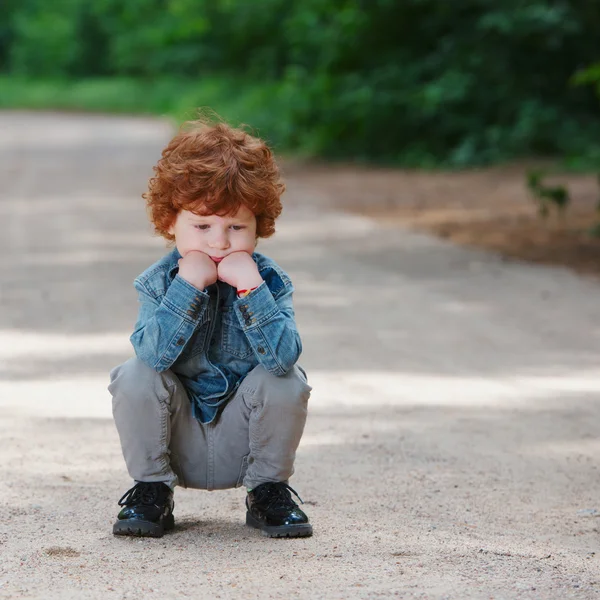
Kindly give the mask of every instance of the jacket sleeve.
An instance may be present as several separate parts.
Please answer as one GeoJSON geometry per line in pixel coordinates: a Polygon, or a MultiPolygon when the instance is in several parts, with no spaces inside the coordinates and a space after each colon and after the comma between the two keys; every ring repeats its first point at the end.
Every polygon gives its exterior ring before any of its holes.
{"type": "Polygon", "coordinates": [[[297,361],[302,351],[302,345],[295,321],[292,299],[294,288],[289,282],[275,298],[264,281],[253,291],[249,295],[234,302],[234,309],[241,327],[259,362],[266,370],[277,376],[281,376],[287,373],[297,361]]]}
{"type": "Polygon", "coordinates": [[[169,369],[180,355],[196,329],[208,319],[209,295],[202,292],[177,275],[163,296],[155,297],[138,278],[133,284],[138,292],[139,306],[138,318],[133,333],[130,338],[137,357],[149,366],[159,372],[169,369]]]}

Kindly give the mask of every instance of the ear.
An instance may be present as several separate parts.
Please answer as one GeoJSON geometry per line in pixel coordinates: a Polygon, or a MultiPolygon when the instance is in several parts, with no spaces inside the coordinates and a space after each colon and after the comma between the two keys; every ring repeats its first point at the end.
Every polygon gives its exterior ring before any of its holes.
{"type": "Polygon", "coordinates": [[[175,225],[178,215],[179,214],[177,214],[172,217],[171,222],[167,231],[170,235],[174,235],[174,231],[175,225]]]}

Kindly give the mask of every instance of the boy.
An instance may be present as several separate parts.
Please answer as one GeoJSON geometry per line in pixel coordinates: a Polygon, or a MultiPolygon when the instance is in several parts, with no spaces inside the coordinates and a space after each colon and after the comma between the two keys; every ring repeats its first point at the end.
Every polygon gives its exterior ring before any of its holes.
{"type": "Polygon", "coordinates": [[[302,348],[294,317],[291,280],[274,261],[254,251],[258,238],[271,236],[281,209],[280,195],[285,190],[271,152],[261,140],[221,123],[189,121],[167,145],[144,194],[156,232],[175,244],[174,250],[146,270],[134,282],[140,301],[138,320],[131,338],[136,357],[113,369],[109,389],[113,397],[113,412],[128,471],[136,483],[118,502],[123,507],[113,528],[113,534],[159,537],[174,527],[173,490],[176,485],[209,490],[246,486],[246,523],[271,537],[301,537],[313,534],[307,517],[292,499],[287,481],[292,474],[295,453],[304,429],[310,390],[304,371],[296,364],[302,348]]]}

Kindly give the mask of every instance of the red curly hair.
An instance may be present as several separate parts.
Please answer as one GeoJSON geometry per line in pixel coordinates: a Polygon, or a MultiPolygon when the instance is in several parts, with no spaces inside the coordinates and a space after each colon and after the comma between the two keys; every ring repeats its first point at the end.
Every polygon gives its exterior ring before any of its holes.
{"type": "Polygon", "coordinates": [[[275,231],[274,223],[282,209],[280,198],[285,189],[272,153],[265,142],[241,130],[221,122],[211,123],[205,120],[195,120],[184,123],[179,132],[169,143],[163,151],[162,156],[154,168],[155,176],[150,179],[148,190],[144,195],[156,233],[173,242],[175,237],[168,231],[181,209],[201,214],[217,214],[221,216],[233,214],[243,205],[255,215],[257,222],[257,238],[271,236],[275,231]]]}

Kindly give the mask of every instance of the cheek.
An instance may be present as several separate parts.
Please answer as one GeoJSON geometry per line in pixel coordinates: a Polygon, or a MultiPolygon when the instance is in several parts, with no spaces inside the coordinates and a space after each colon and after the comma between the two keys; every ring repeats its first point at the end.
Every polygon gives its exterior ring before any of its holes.
{"type": "Polygon", "coordinates": [[[256,246],[256,239],[254,235],[250,233],[245,237],[244,244],[244,248],[249,250],[253,250],[256,246]]]}
{"type": "Polygon", "coordinates": [[[257,231],[256,224],[254,227],[250,227],[247,233],[248,240],[248,244],[253,248],[256,247],[257,243],[257,231]]]}
{"type": "Polygon", "coordinates": [[[184,251],[187,252],[195,250],[202,250],[205,246],[203,238],[199,235],[197,230],[193,229],[180,232],[176,237],[176,242],[180,251],[184,251]]]}

